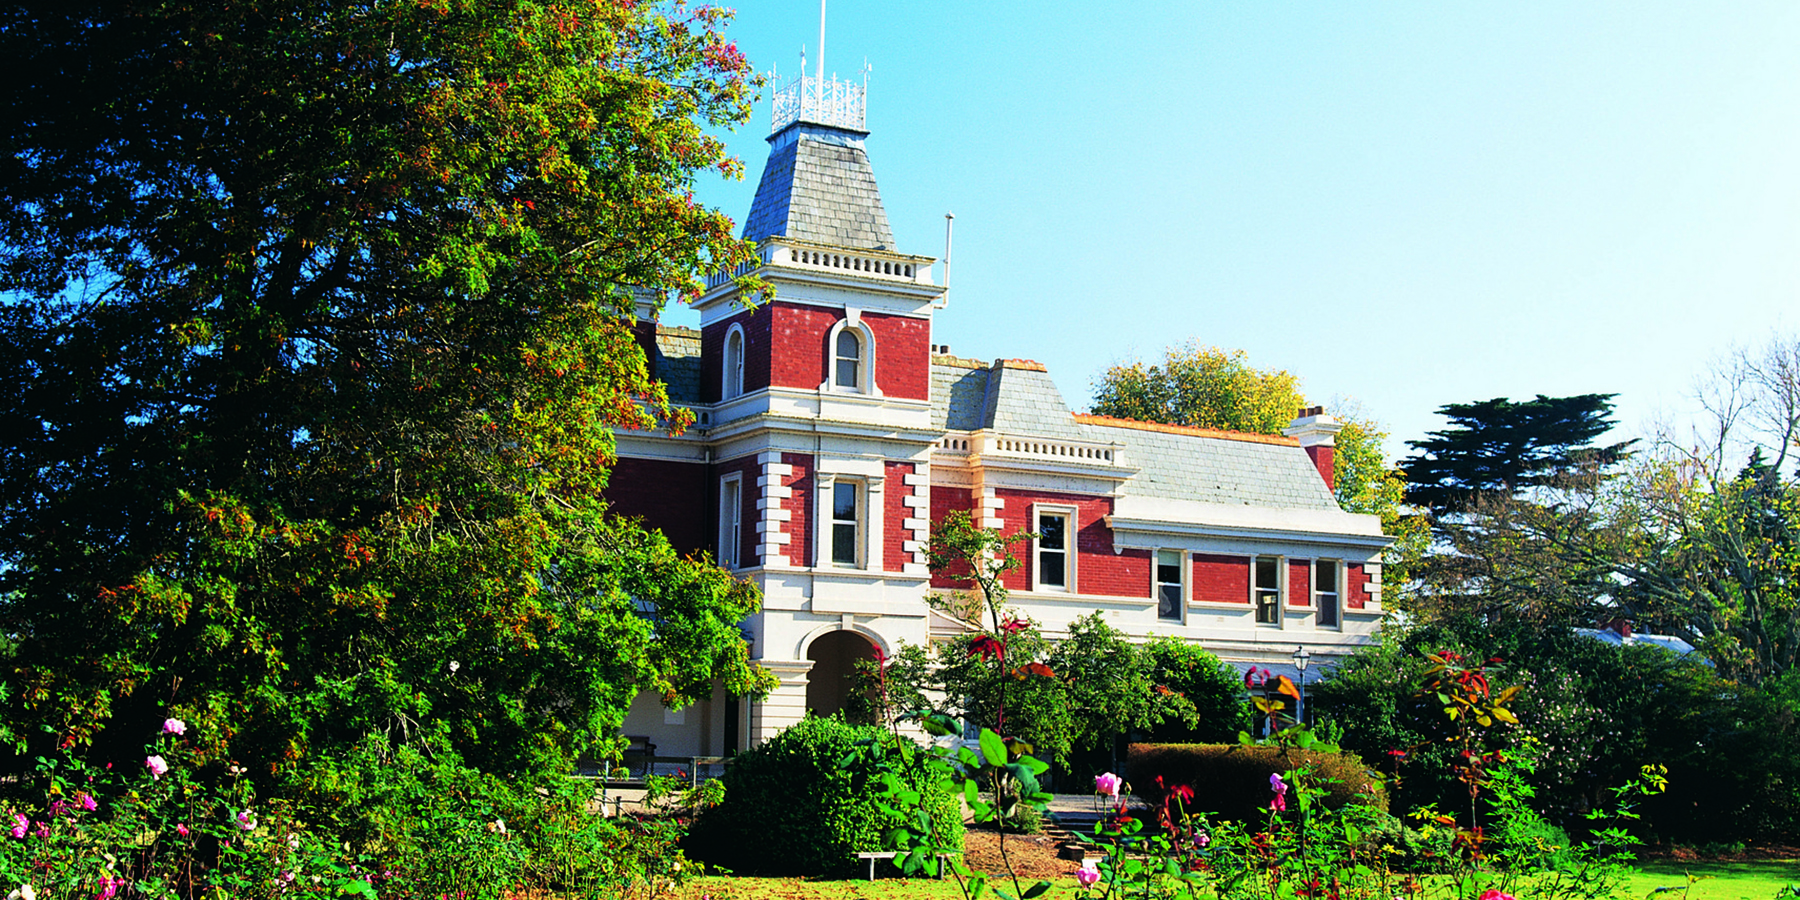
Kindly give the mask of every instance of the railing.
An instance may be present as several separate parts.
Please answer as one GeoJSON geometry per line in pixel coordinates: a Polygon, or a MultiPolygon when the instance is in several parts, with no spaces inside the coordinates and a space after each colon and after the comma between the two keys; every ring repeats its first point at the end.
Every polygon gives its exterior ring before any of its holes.
{"type": "Polygon", "coordinates": [[[831,271],[895,282],[931,284],[931,258],[868,250],[848,252],[844,249],[806,243],[775,237],[765,241],[758,251],[758,259],[746,262],[732,269],[718,270],[707,275],[706,284],[709,291],[720,287],[765,265],[820,271],[831,271]]]}
{"type": "Polygon", "coordinates": [[[1118,443],[1046,438],[979,431],[965,434],[948,434],[938,440],[935,450],[941,453],[1070,463],[1076,465],[1127,468],[1123,445],[1118,443]]]}
{"type": "Polygon", "coordinates": [[[792,246],[776,251],[774,262],[799,268],[830,269],[853,272],[864,275],[906,281],[915,281],[916,262],[906,258],[871,253],[851,254],[836,250],[824,250],[792,246]]]}
{"type": "Polygon", "coordinates": [[[865,132],[866,86],[835,79],[824,80],[802,74],[776,89],[773,95],[771,134],[798,120],[865,132]]]}

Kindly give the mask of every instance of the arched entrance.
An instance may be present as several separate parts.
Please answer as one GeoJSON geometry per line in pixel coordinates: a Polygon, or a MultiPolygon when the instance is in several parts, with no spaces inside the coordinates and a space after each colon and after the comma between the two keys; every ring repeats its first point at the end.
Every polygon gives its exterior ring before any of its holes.
{"type": "Polygon", "coordinates": [[[827,716],[843,711],[849,695],[857,660],[874,659],[876,647],[869,639],[853,631],[840,630],[825,633],[813,641],[807,651],[807,657],[815,663],[807,675],[806,708],[817,716],[827,716]]]}

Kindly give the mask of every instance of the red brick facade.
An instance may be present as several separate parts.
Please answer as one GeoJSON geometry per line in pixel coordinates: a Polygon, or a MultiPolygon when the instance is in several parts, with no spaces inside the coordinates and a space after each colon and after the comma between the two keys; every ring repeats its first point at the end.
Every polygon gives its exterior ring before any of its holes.
{"type": "Polygon", "coordinates": [[[883,545],[882,549],[883,569],[890,572],[901,572],[909,557],[904,550],[904,542],[912,539],[912,533],[904,528],[904,520],[912,516],[912,508],[904,505],[904,499],[913,495],[914,487],[905,484],[905,476],[914,473],[915,467],[913,463],[888,461],[885,466],[884,496],[883,545]]]}
{"type": "Polygon", "coordinates": [[[1347,609],[1364,609],[1370,579],[1362,563],[1347,563],[1346,568],[1344,601],[1347,609]]]}
{"type": "Polygon", "coordinates": [[[771,350],[770,327],[772,319],[770,304],[752,310],[744,311],[727,319],[705,326],[702,330],[702,355],[700,397],[703,402],[714,403],[722,399],[723,372],[726,338],[733,325],[742,326],[745,334],[745,354],[744,393],[760,390],[769,386],[771,350]]]}
{"type": "MultiPolygon", "coordinates": [[[[762,519],[756,506],[760,491],[756,485],[760,474],[760,465],[752,455],[719,464],[716,468],[716,476],[713,480],[714,488],[710,493],[715,498],[720,496],[717,485],[722,484],[724,478],[734,472],[739,474],[741,479],[740,502],[740,543],[739,554],[740,566],[749,567],[760,565],[760,546],[756,526],[762,519]]],[[[708,543],[716,544],[718,537],[708,543]]]]}
{"type": "MultiPolygon", "coordinates": [[[[826,343],[832,329],[844,317],[843,312],[820,307],[775,301],[706,326],[702,332],[702,374],[701,399],[709,404],[721,399],[726,338],[733,324],[744,328],[746,342],[745,393],[771,386],[813,390],[829,378],[830,353],[826,343]]],[[[874,336],[874,383],[885,396],[921,400],[929,400],[929,322],[924,318],[865,313],[860,319],[874,336]]]]}
{"type": "MultiPolygon", "coordinates": [[[[1000,531],[1007,533],[1036,531],[1036,523],[1032,517],[1034,504],[1074,507],[1076,511],[1074,573],[1076,593],[1096,595],[1146,598],[1150,596],[1151,561],[1148,552],[1136,550],[1113,554],[1113,535],[1103,521],[1113,510],[1113,500],[1107,497],[1000,490],[995,493],[1006,504],[997,512],[1004,523],[1000,531]]],[[[1014,548],[1026,564],[1005,575],[1002,581],[1009,590],[1029,591],[1034,581],[1036,564],[1029,545],[1022,543],[1014,548]]]]}
{"type": "Polygon", "coordinates": [[[1288,577],[1287,588],[1288,596],[1287,605],[1291,607],[1306,607],[1311,605],[1311,561],[1304,559],[1289,559],[1288,564],[1288,577]]]}
{"type": "Polygon", "coordinates": [[[616,513],[623,516],[643,518],[649,527],[661,529],[673,546],[684,554],[713,549],[715,514],[710,467],[705,464],[621,457],[611,471],[604,495],[616,513]]]}
{"type": "Polygon", "coordinates": [[[1192,597],[1195,602],[1249,604],[1249,589],[1250,559],[1246,557],[1205,554],[1195,554],[1193,558],[1193,584],[1192,597]]]}
{"type": "MultiPolygon", "coordinates": [[[[930,494],[930,519],[934,527],[954,511],[970,512],[973,508],[972,492],[968,489],[944,486],[932,486],[930,494]]],[[[964,586],[951,576],[937,573],[932,574],[932,586],[938,589],[953,590],[964,586]]]]}
{"type": "Polygon", "coordinates": [[[790,536],[790,541],[786,546],[786,554],[790,565],[807,566],[812,564],[811,550],[813,541],[813,480],[814,461],[812,455],[784,453],[781,461],[792,468],[791,474],[780,479],[780,484],[791,491],[790,496],[781,502],[781,508],[790,512],[790,517],[782,526],[782,530],[790,536]]]}
{"type": "Polygon", "coordinates": [[[929,399],[929,322],[921,318],[872,314],[864,314],[861,319],[875,335],[875,382],[884,396],[924,401],[929,399]]]}

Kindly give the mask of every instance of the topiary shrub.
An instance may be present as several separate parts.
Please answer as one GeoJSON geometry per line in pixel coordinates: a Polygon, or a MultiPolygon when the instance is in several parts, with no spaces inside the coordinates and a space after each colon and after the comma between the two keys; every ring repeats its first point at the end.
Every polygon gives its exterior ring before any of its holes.
{"type": "Polygon", "coordinates": [[[1285,760],[1277,747],[1233,744],[1132,744],[1128,753],[1128,770],[1132,791],[1149,803],[1160,806],[1166,793],[1157,787],[1158,775],[1167,786],[1188,785],[1196,792],[1188,808],[1215,814],[1226,819],[1241,819],[1267,809],[1271,798],[1268,776],[1304,765],[1311,769],[1314,779],[1329,790],[1323,801],[1331,809],[1354,803],[1371,804],[1386,812],[1389,799],[1359,756],[1345,751],[1289,750],[1285,760]]]}
{"type": "MultiPolygon", "coordinates": [[[[894,849],[885,841],[888,826],[875,795],[877,788],[865,777],[845,770],[839,763],[861,742],[884,734],[878,727],[851,725],[836,717],[808,718],[736,758],[724,775],[724,802],[700,816],[684,846],[697,859],[742,873],[793,875],[850,875],[862,866],[856,853],[894,849]]],[[[910,782],[908,787],[922,792],[936,828],[949,837],[952,846],[960,847],[963,831],[960,806],[942,779],[931,783],[910,782]]]]}

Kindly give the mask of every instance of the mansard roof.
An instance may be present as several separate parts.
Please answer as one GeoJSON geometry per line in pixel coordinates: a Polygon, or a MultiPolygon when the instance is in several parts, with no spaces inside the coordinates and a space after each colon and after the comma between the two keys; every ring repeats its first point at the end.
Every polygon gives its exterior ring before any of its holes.
{"type": "Polygon", "coordinates": [[[1283,437],[1150,424],[1071,413],[1043,365],[1026,360],[999,360],[991,364],[949,356],[935,356],[932,362],[932,424],[949,431],[997,430],[1011,434],[1120,443],[1137,472],[1121,488],[1122,495],[1290,510],[1340,511],[1339,505],[1296,440],[1283,437]]]}
{"type": "Polygon", "coordinates": [[[744,238],[758,241],[771,236],[782,236],[853,249],[895,249],[893,236],[863,143],[864,133],[800,120],[770,136],[771,149],[743,233],[744,238]]]}

